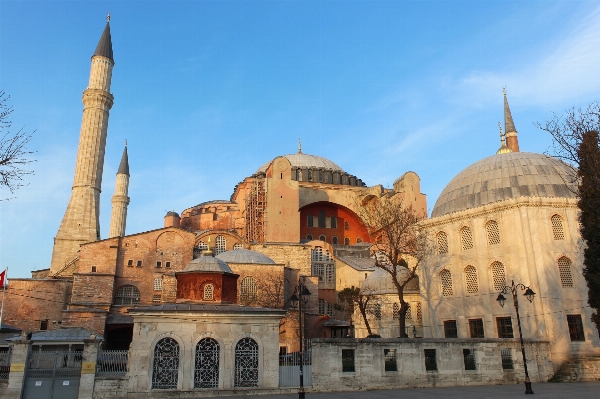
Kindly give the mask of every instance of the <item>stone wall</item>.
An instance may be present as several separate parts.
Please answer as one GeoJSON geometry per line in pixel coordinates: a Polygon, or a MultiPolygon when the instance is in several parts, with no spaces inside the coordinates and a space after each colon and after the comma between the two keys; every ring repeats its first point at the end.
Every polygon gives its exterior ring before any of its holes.
{"type": "MultiPolygon", "coordinates": [[[[525,381],[519,340],[506,339],[315,339],[312,347],[313,389],[318,391],[345,390],[387,389],[407,387],[423,387],[517,383],[525,381]],[[354,372],[344,372],[342,368],[342,350],[354,350],[354,372]],[[396,350],[397,371],[385,371],[384,350],[396,350]],[[437,366],[437,371],[426,371],[424,349],[434,349],[437,366]],[[476,370],[465,370],[463,349],[468,349],[474,352],[476,370]],[[510,349],[514,370],[504,370],[502,366],[501,349],[510,349]]],[[[544,341],[527,341],[526,352],[529,375],[532,382],[546,381],[553,375],[553,366],[550,358],[549,343],[544,341]]]]}
{"type": "Polygon", "coordinates": [[[93,399],[104,399],[125,398],[127,395],[127,389],[129,378],[127,377],[111,377],[113,378],[95,377],[94,390],[93,399]]]}

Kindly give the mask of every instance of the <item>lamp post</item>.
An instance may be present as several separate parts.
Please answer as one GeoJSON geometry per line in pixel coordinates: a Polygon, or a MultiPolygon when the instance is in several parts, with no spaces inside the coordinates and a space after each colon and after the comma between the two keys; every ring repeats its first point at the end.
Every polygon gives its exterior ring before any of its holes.
{"type": "Polygon", "coordinates": [[[302,308],[303,304],[306,305],[311,294],[304,283],[299,279],[298,284],[294,289],[294,293],[289,300],[294,309],[298,308],[299,330],[299,337],[300,341],[299,352],[299,364],[300,368],[299,371],[300,385],[298,394],[300,399],[304,399],[305,397],[303,373],[303,338],[303,329],[304,331],[303,325],[302,308]]]}
{"type": "Polygon", "coordinates": [[[503,308],[506,301],[506,299],[502,293],[507,293],[512,292],[513,299],[517,317],[521,348],[523,360],[525,376],[525,387],[526,389],[525,394],[534,394],[531,387],[531,383],[529,378],[526,359],[525,351],[519,312],[518,299],[517,293],[519,289],[525,291],[524,295],[531,304],[536,293],[531,288],[522,284],[516,284],[511,280],[512,286],[506,286],[501,291],[496,299],[503,308]]]}

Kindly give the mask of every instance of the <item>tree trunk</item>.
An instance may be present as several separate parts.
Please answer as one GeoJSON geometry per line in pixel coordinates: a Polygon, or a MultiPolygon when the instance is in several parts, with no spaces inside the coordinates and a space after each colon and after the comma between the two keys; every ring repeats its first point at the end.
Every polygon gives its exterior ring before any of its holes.
{"type": "Polygon", "coordinates": [[[367,318],[366,309],[369,298],[365,299],[363,303],[363,297],[361,296],[360,295],[358,303],[360,312],[362,316],[369,335],[372,335],[372,333],[370,325],[367,318]]]}

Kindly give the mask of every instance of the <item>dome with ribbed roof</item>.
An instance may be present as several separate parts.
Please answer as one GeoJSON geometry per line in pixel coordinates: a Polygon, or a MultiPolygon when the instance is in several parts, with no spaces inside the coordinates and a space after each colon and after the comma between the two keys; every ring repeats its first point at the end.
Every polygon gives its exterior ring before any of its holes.
{"type": "Polygon", "coordinates": [[[519,197],[533,197],[576,198],[577,183],[573,179],[574,171],[571,167],[557,158],[535,153],[523,152],[511,152],[492,156],[479,161],[468,167],[458,174],[443,190],[435,205],[431,216],[436,217],[496,202],[519,197]]]}
{"type": "MultiPolygon", "coordinates": [[[[315,169],[323,168],[323,169],[335,171],[344,172],[339,166],[330,160],[319,156],[312,155],[306,154],[299,152],[300,153],[293,154],[283,155],[290,163],[293,167],[315,169]]],[[[273,161],[273,159],[259,168],[256,173],[264,173],[273,161]]]]}
{"type": "Polygon", "coordinates": [[[186,265],[184,272],[218,272],[233,273],[227,263],[222,260],[212,256],[202,256],[193,260],[186,265]]]}
{"type": "Polygon", "coordinates": [[[223,252],[216,256],[216,258],[229,263],[244,263],[267,264],[276,264],[273,260],[267,256],[259,252],[246,249],[236,249],[223,252]]]}

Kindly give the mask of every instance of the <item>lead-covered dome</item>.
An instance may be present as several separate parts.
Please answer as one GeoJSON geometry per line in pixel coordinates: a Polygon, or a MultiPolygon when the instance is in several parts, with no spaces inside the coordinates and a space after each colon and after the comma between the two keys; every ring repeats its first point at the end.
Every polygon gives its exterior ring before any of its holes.
{"type": "Polygon", "coordinates": [[[222,260],[212,256],[202,256],[193,260],[186,265],[184,272],[218,272],[233,273],[229,266],[222,260]]]}
{"type": "Polygon", "coordinates": [[[511,152],[492,156],[479,161],[468,167],[458,174],[443,190],[434,207],[431,217],[436,217],[496,202],[519,197],[541,197],[576,198],[577,185],[573,178],[574,170],[559,159],[541,154],[525,152],[511,152]]]}
{"type": "MultiPolygon", "coordinates": [[[[319,156],[312,155],[301,153],[283,155],[290,163],[293,167],[313,169],[316,168],[316,169],[321,168],[329,170],[343,172],[343,170],[336,164],[330,160],[319,156]]],[[[273,159],[259,168],[256,173],[265,173],[268,167],[273,161],[273,159]]]]}
{"type": "MultiPolygon", "coordinates": [[[[363,295],[374,295],[397,294],[397,290],[392,279],[391,274],[382,268],[376,267],[374,272],[369,275],[364,281],[361,286],[360,293],[363,295]]],[[[402,284],[410,278],[411,273],[407,267],[398,267],[396,275],[398,283],[402,284]]],[[[405,287],[405,292],[414,291],[418,291],[418,277],[414,277],[405,287]]]]}
{"type": "Polygon", "coordinates": [[[246,249],[236,249],[223,252],[216,256],[216,258],[229,263],[245,263],[268,264],[276,264],[273,260],[267,256],[259,252],[246,249]]]}

